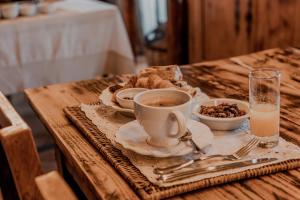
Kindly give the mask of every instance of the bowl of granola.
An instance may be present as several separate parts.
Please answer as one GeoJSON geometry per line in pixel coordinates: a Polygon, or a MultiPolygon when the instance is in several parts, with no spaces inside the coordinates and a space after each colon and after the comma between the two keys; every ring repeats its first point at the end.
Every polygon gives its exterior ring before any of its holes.
{"type": "Polygon", "coordinates": [[[133,99],[138,93],[148,90],[145,88],[128,88],[123,90],[122,90],[117,93],[116,95],[116,99],[120,106],[124,108],[134,109],[134,103],[133,99]]]}
{"type": "Polygon", "coordinates": [[[224,131],[227,130],[231,130],[239,128],[249,117],[249,105],[247,102],[234,99],[222,98],[218,98],[214,99],[211,99],[203,102],[196,107],[193,113],[195,115],[199,118],[199,120],[207,125],[214,130],[220,130],[224,131]]]}

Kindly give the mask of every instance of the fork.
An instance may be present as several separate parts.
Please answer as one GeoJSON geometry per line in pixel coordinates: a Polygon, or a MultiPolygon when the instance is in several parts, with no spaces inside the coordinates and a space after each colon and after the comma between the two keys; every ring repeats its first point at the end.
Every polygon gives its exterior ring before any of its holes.
{"type": "Polygon", "coordinates": [[[232,154],[226,155],[217,154],[208,156],[203,156],[178,164],[166,167],[160,168],[159,167],[154,169],[153,172],[160,175],[172,173],[173,172],[184,168],[189,166],[194,163],[198,161],[202,161],[214,158],[220,158],[223,160],[225,160],[232,161],[241,159],[249,154],[251,150],[252,150],[256,147],[259,142],[259,140],[255,138],[253,138],[244,146],[232,154]]]}

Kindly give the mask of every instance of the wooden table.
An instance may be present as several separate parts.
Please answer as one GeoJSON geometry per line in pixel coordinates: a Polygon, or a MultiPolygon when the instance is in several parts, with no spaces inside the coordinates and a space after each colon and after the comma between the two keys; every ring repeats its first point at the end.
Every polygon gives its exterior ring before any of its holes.
{"type": "MultiPolygon", "coordinates": [[[[101,80],[92,80],[63,84],[59,84],[26,90],[25,92],[32,106],[49,130],[53,137],[57,146],[56,154],[61,172],[65,175],[69,174],[75,181],[89,199],[138,199],[138,197],[122,178],[98,153],[87,141],[77,129],[68,121],[63,112],[64,107],[97,101],[100,92],[107,86],[109,81],[103,79],[101,80]]],[[[248,96],[248,73],[250,66],[257,67],[264,65],[273,66],[282,70],[281,105],[281,136],[295,144],[300,145],[300,82],[295,80],[290,76],[300,75],[300,50],[290,48],[286,50],[278,49],[273,49],[257,53],[224,60],[214,61],[183,66],[182,70],[184,74],[184,78],[193,86],[198,86],[211,97],[228,97],[247,100],[248,96]]],[[[292,170],[267,176],[231,183],[196,191],[176,197],[175,199],[291,199],[300,198],[300,169],[298,170],[292,170]]]]}

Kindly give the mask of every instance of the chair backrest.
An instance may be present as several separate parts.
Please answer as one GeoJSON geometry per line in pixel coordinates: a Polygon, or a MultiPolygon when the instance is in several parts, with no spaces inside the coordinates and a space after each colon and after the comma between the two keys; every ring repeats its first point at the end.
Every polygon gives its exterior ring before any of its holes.
{"type": "Polygon", "coordinates": [[[40,161],[30,129],[18,114],[3,94],[0,91],[0,163],[0,185],[4,199],[36,199],[39,194],[35,181],[35,177],[42,174],[42,171],[40,161]]]}
{"type": "Polygon", "coordinates": [[[3,94],[0,91],[0,187],[4,200],[15,200],[19,199],[24,200],[61,200],[75,200],[77,199],[72,191],[62,178],[60,177],[58,173],[54,171],[44,175],[42,173],[41,165],[31,130],[18,114],[3,94]]]}
{"type": "Polygon", "coordinates": [[[71,190],[57,172],[52,172],[46,175],[42,175],[41,165],[31,130],[18,114],[10,103],[0,91],[0,187],[4,200],[41,200],[50,200],[55,199],[72,200],[76,198],[71,190]]]}
{"type": "Polygon", "coordinates": [[[73,192],[70,188],[56,171],[53,171],[46,174],[40,176],[35,179],[38,188],[40,192],[40,196],[41,196],[43,200],[57,200],[61,199],[66,200],[75,200],[77,199],[73,192]]]}

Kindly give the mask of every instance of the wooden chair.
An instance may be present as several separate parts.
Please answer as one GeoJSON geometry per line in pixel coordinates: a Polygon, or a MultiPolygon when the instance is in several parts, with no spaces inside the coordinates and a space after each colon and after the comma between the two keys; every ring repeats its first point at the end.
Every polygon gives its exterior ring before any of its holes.
{"type": "Polygon", "coordinates": [[[2,195],[4,200],[9,199],[51,199],[77,199],[70,189],[56,171],[43,176],[40,160],[36,149],[31,130],[18,114],[3,94],[0,91],[0,184],[2,195]]]}
{"type": "Polygon", "coordinates": [[[38,189],[39,187],[40,196],[42,196],[42,199],[47,200],[57,200],[61,199],[68,200],[73,200],[77,199],[72,191],[58,173],[57,171],[53,171],[46,174],[39,176],[35,179],[38,189]]]}

